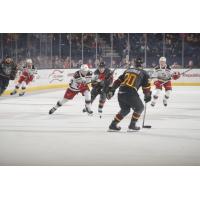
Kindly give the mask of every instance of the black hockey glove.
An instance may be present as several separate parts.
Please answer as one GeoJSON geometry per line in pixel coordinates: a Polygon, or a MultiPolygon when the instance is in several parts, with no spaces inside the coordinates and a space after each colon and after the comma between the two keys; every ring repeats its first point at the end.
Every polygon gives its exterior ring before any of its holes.
{"type": "Polygon", "coordinates": [[[114,88],[110,87],[109,86],[107,93],[106,92],[106,97],[108,100],[112,98],[114,96],[115,90],[114,88]]]}
{"type": "Polygon", "coordinates": [[[151,91],[149,92],[144,95],[144,99],[145,103],[149,103],[147,102],[151,101],[151,96],[152,92],[151,91]]]}

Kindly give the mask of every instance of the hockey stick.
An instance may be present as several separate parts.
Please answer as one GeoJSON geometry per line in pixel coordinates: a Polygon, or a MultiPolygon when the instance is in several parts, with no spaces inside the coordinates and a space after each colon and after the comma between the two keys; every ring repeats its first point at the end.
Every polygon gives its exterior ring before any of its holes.
{"type": "Polygon", "coordinates": [[[144,125],[146,116],[147,103],[145,103],[144,112],[143,119],[142,128],[151,128],[153,126],[149,125],[144,125]]]}
{"type": "MultiPolygon", "coordinates": [[[[189,68],[189,69],[181,73],[180,72],[180,76],[181,76],[192,70],[192,68],[189,68]]],[[[167,80],[169,81],[166,81],[159,85],[162,86],[172,80],[167,80]]]]}

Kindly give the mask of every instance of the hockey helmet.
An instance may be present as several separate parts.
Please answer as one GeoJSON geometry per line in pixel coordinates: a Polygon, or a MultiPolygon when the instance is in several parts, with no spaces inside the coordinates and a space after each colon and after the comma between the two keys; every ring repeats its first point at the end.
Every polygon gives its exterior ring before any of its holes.
{"type": "Polygon", "coordinates": [[[98,65],[98,69],[100,73],[104,73],[105,69],[105,65],[106,66],[104,62],[100,62],[99,67],[98,65]]]}
{"type": "Polygon", "coordinates": [[[135,67],[142,67],[143,60],[140,58],[136,58],[135,61],[135,67]]]}
{"type": "Polygon", "coordinates": [[[5,58],[5,62],[7,63],[11,63],[12,61],[12,59],[10,55],[7,55],[5,58]]]}
{"type": "Polygon", "coordinates": [[[159,62],[166,62],[166,57],[160,57],[159,62]]]}
{"type": "Polygon", "coordinates": [[[28,64],[32,64],[32,59],[26,59],[26,63],[28,64]]]}
{"type": "Polygon", "coordinates": [[[97,67],[100,68],[105,68],[105,66],[106,66],[104,62],[100,62],[99,66],[97,67]]]}
{"type": "Polygon", "coordinates": [[[164,57],[160,57],[159,62],[159,63],[161,67],[162,68],[166,66],[166,58],[164,57]]]}
{"type": "Polygon", "coordinates": [[[86,74],[89,70],[89,68],[87,64],[82,64],[80,70],[82,71],[80,72],[86,74]]]}

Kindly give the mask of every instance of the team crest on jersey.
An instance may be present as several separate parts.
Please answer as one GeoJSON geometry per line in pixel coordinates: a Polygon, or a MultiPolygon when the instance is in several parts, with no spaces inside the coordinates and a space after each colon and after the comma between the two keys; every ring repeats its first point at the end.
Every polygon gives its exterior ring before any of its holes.
{"type": "Polygon", "coordinates": [[[49,83],[56,82],[56,81],[60,82],[63,81],[64,77],[64,70],[60,70],[57,69],[53,70],[53,71],[50,75],[49,73],[48,80],[49,78],[49,83]]]}

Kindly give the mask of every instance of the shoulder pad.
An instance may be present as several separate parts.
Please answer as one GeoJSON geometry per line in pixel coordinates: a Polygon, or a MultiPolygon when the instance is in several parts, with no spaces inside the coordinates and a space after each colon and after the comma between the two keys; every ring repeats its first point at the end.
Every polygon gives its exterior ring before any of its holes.
{"type": "Polygon", "coordinates": [[[80,78],[80,74],[79,71],[77,71],[75,72],[73,77],[76,78],[80,78]]]}
{"type": "Polygon", "coordinates": [[[168,64],[166,68],[170,70],[171,70],[171,68],[168,64]]]}
{"type": "Polygon", "coordinates": [[[156,70],[161,68],[159,66],[155,66],[154,69],[156,70]]]}
{"type": "Polygon", "coordinates": [[[91,71],[87,71],[89,72],[86,74],[86,76],[90,76],[94,73],[91,71]]]}

